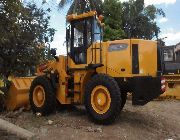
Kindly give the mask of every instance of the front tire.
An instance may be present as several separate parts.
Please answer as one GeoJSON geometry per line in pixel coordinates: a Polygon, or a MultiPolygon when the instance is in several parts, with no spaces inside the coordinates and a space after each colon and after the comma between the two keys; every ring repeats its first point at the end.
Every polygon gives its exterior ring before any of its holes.
{"type": "Polygon", "coordinates": [[[29,99],[32,111],[35,113],[41,113],[41,115],[48,115],[54,111],[56,106],[56,99],[54,91],[50,81],[47,77],[43,76],[38,76],[40,77],[35,78],[31,85],[30,90],[29,99]]]}
{"type": "Polygon", "coordinates": [[[105,74],[98,74],[92,77],[92,78],[87,84],[85,91],[85,106],[89,115],[91,119],[97,123],[102,124],[109,124],[113,122],[116,119],[120,113],[121,109],[121,95],[119,87],[115,79],[105,74]]]}

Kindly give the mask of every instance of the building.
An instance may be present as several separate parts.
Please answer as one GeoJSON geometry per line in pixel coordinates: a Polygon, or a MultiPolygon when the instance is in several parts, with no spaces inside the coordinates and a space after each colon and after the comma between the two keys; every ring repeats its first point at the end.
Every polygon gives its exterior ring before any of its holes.
{"type": "Polygon", "coordinates": [[[174,45],[172,46],[167,46],[163,47],[163,51],[164,59],[165,62],[171,62],[175,60],[175,56],[174,52],[175,46],[174,45]]]}
{"type": "Polygon", "coordinates": [[[180,70],[180,43],[176,44],[178,45],[167,46],[163,47],[163,58],[164,56],[163,60],[164,74],[169,74],[169,73],[173,74],[171,73],[175,74],[179,74],[180,70]]]}
{"type": "Polygon", "coordinates": [[[163,51],[164,59],[165,62],[175,62],[180,63],[180,43],[176,44],[178,45],[167,46],[163,47],[163,51]]]}
{"type": "Polygon", "coordinates": [[[176,62],[180,63],[180,43],[179,43],[175,46],[174,50],[175,54],[175,58],[176,62]]]}

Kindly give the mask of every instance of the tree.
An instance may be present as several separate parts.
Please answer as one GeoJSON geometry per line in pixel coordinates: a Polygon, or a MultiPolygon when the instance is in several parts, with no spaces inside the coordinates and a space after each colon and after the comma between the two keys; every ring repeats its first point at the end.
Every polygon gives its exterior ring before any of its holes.
{"type": "Polygon", "coordinates": [[[66,5],[70,3],[71,3],[71,5],[67,13],[68,15],[71,14],[82,13],[86,11],[94,10],[97,11],[98,15],[102,13],[102,0],[82,0],[84,1],[80,0],[61,0],[59,4],[59,7],[62,8],[66,5]]]}
{"type": "Polygon", "coordinates": [[[18,0],[10,1],[12,0],[1,0],[0,3],[0,60],[0,74],[7,77],[11,74],[19,76],[23,76],[27,74],[27,71],[45,59],[47,59],[49,52],[47,49],[46,45],[53,40],[53,35],[54,37],[55,30],[49,27],[49,21],[50,17],[48,15],[50,9],[45,10],[38,8],[35,4],[31,3],[25,6],[18,0]]]}
{"type": "Polygon", "coordinates": [[[122,11],[121,7],[122,7],[120,2],[117,1],[119,0],[105,0],[103,4],[102,0],[83,0],[85,1],[79,0],[61,0],[59,4],[59,7],[62,8],[66,5],[72,2],[70,7],[66,15],[78,13],[76,14],[78,14],[93,10],[96,10],[98,14],[98,15],[103,14],[105,17],[105,26],[106,24],[105,29],[104,40],[108,40],[121,39],[124,34],[123,30],[121,29],[122,23],[121,19],[122,11]]]}
{"type": "Polygon", "coordinates": [[[144,0],[131,0],[128,2],[124,2],[122,5],[122,9],[123,9],[122,13],[122,18],[123,24],[122,29],[124,30],[125,34],[125,38],[138,38],[147,39],[151,39],[155,37],[158,38],[159,32],[160,34],[160,29],[157,25],[156,21],[154,20],[158,17],[156,16],[165,16],[165,14],[162,9],[159,9],[154,6],[155,5],[150,5],[146,7],[145,8],[144,1],[144,0]]]}
{"type": "Polygon", "coordinates": [[[165,14],[162,9],[159,9],[152,5],[145,7],[144,0],[130,0],[126,2],[121,3],[120,1],[116,0],[104,0],[104,2],[101,1],[103,0],[83,0],[85,1],[77,0],[61,0],[58,7],[62,8],[69,3],[72,2],[67,14],[73,14],[77,13],[77,14],[92,10],[97,10],[98,14],[98,15],[103,14],[105,17],[105,21],[104,40],[114,40],[124,38],[136,38],[147,39],[151,39],[155,37],[158,38],[159,32],[160,34],[160,29],[157,25],[156,21],[154,20],[159,16],[165,16],[165,14]]]}
{"type": "Polygon", "coordinates": [[[105,26],[104,35],[104,39],[105,41],[109,40],[113,40],[122,39],[124,36],[125,35],[123,30],[121,29],[122,25],[122,6],[121,2],[120,2],[117,0],[104,0],[103,7],[103,11],[104,11],[103,15],[105,16],[104,20],[105,26]]]}

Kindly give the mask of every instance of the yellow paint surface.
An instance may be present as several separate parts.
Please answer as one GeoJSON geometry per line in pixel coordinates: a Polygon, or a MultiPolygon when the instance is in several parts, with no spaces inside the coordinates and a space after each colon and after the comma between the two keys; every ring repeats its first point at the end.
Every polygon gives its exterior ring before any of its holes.
{"type": "Polygon", "coordinates": [[[165,98],[169,99],[167,98],[172,99],[176,99],[180,100],[180,85],[176,85],[176,86],[173,87],[175,88],[168,88],[166,92],[162,95],[159,97],[165,98]]]}

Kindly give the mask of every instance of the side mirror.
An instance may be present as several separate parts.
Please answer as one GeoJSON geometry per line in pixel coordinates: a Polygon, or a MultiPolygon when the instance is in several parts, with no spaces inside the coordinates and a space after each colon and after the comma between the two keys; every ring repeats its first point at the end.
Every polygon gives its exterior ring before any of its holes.
{"type": "Polygon", "coordinates": [[[54,58],[55,57],[57,53],[56,54],[56,49],[52,48],[54,49],[51,49],[51,54],[54,58]]]}
{"type": "Polygon", "coordinates": [[[51,52],[50,50],[52,56],[56,59],[56,62],[59,62],[59,58],[56,56],[57,52],[56,54],[56,49],[54,47],[52,50],[51,48],[51,52]]]}

